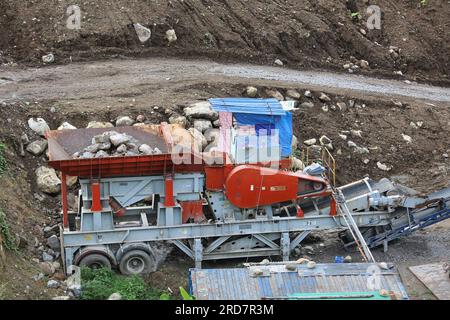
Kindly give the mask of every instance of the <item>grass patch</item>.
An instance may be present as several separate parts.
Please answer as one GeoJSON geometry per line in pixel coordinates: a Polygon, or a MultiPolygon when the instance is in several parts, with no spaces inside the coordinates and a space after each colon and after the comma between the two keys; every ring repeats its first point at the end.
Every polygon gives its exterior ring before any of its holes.
{"type": "Polygon", "coordinates": [[[6,220],[6,216],[2,210],[0,208],[0,230],[1,238],[3,239],[3,243],[7,250],[15,251],[17,249],[16,246],[15,238],[11,235],[9,228],[9,226],[6,220]]]}
{"type": "Polygon", "coordinates": [[[166,293],[158,291],[148,286],[142,278],[138,276],[131,276],[127,277],[119,275],[107,268],[97,269],[81,268],[81,300],[107,300],[111,294],[118,293],[121,295],[123,300],[166,300],[170,299],[170,295],[166,293]]]}
{"type": "Polygon", "coordinates": [[[5,144],[1,143],[0,144],[0,175],[1,175],[6,171],[7,167],[7,162],[4,156],[4,152],[6,148],[5,144]]]}

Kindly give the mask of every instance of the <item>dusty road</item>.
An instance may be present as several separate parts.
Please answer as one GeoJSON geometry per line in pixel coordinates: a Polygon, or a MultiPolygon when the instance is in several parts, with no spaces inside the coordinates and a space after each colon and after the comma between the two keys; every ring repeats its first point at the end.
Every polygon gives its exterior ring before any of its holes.
{"type": "Polygon", "coordinates": [[[450,89],[400,81],[378,79],[355,75],[324,72],[291,70],[286,68],[236,64],[221,64],[209,61],[149,58],[145,59],[112,60],[100,62],[80,63],[42,68],[18,69],[0,69],[0,101],[52,99],[63,100],[73,100],[125,96],[131,93],[138,95],[145,94],[148,89],[169,88],[176,90],[177,86],[184,86],[197,83],[213,83],[217,82],[268,85],[276,81],[278,85],[296,85],[314,90],[324,90],[337,94],[392,97],[407,100],[424,100],[446,104],[450,102],[450,89]]]}

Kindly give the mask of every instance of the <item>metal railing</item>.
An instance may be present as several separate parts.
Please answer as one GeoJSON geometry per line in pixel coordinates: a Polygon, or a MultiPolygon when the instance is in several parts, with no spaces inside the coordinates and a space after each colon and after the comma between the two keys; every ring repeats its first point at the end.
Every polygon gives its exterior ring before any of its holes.
{"type": "Polygon", "coordinates": [[[333,188],[336,184],[336,162],[334,158],[326,147],[322,146],[310,146],[305,149],[302,149],[302,161],[305,166],[309,166],[313,163],[318,163],[322,165],[325,169],[325,175],[330,184],[331,184],[333,188]]]}

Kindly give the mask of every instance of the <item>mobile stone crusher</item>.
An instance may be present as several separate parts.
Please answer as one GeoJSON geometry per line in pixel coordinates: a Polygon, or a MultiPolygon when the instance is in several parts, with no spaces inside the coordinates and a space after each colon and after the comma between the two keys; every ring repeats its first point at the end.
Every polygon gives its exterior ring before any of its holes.
{"type": "MultiPolygon", "coordinates": [[[[290,254],[312,230],[337,229],[347,230],[342,237],[348,243],[356,242],[361,247],[383,244],[399,236],[449,217],[450,193],[448,189],[433,197],[417,198],[402,195],[387,178],[377,182],[366,179],[336,189],[330,182],[330,169],[320,176],[291,171],[292,115],[289,108],[274,99],[210,99],[211,107],[219,112],[221,125],[220,149],[206,153],[200,153],[188,143],[184,145],[183,163],[175,162],[181,127],[167,124],[118,127],[113,130],[130,135],[140,142],[160,149],[162,154],[84,159],[74,159],[70,156],[91,144],[92,137],[112,129],[89,129],[50,131],[47,135],[49,146],[50,165],[62,173],[62,204],[63,226],[61,233],[62,256],[66,273],[71,275],[74,266],[116,267],[124,274],[137,274],[155,271],[164,257],[164,245],[173,244],[195,261],[195,268],[201,268],[201,261],[208,260],[279,255],[287,262],[290,254]],[[69,213],[66,182],[67,176],[79,176],[78,211],[69,213]],[[262,132],[270,136],[274,128],[278,130],[279,143],[266,143],[262,132]],[[365,238],[356,237],[360,228],[365,238]],[[254,128],[252,133],[241,128],[254,128]]],[[[369,256],[365,250],[363,256],[369,256]]]]}

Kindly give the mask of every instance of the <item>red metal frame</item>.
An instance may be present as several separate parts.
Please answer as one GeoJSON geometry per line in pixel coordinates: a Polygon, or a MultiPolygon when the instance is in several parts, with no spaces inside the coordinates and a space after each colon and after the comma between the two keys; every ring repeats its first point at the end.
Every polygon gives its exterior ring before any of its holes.
{"type": "Polygon", "coordinates": [[[101,203],[101,194],[100,183],[98,182],[95,182],[91,183],[92,198],[92,202],[91,211],[94,212],[101,212],[103,209],[101,203]]]}
{"type": "Polygon", "coordinates": [[[167,207],[174,207],[175,205],[174,195],[173,190],[173,177],[171,176],[167,176],[165,179],[165,201],[164,205],[167,207]]]}

